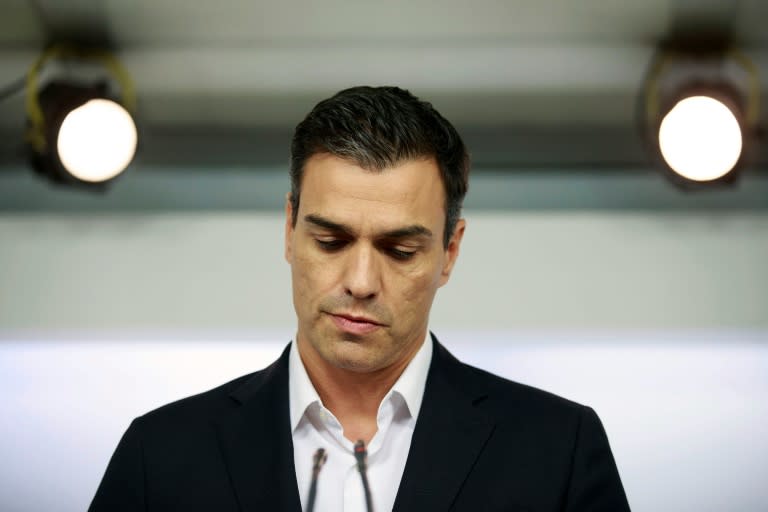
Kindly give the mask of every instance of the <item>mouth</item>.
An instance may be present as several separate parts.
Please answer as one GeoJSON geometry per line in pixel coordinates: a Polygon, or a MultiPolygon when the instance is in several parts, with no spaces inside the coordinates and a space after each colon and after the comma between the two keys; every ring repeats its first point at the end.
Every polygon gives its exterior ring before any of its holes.
{"type": "Polygon", "coordinates": [[[328,313],[330,317],[338,329],[349,334],[361,335],[368,334],[382,327],[382,324],[371,318],[343,313],[336,314],[328,313]]]}

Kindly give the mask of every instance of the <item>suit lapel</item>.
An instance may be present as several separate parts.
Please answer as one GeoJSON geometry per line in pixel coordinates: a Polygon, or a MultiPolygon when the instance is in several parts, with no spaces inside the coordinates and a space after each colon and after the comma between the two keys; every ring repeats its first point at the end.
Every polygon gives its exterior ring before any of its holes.
{"type": "Polygon", "coordinates": [[[473,389],[463,366],[444,348],[435,340],[433,357],[427,380],[423,402],[415,428],[407,461],[393,510],[418,510],[441,511],[449,509],[477,458],[483,449],[494,428],[494,422],[474,405],[485,396],[483,390],[473,389]]]}
{"type": "MultiPolygon", "coordinates": [[[[440,511],[449,509],[491,434],[495,423],[474,405],[485,396],[483,390],[473,389],[463,366],[435,340],[434,350],[421,408],[413,436],[406,465],[398,491],[393,510],[421,510],[440,511]]],[[[296,482],[289,414],[288,377],[288,347],[274,364],[248,381],[230,396],[240,405],[216,425],[220,445],[242,512],[255,512],[265,510],[302,511],[296,482]]]]}
{"type": "Polygon", "coordinates": [[[275,363],[248,381],[230,396],[241,405],[216,425],[221,448],[242,512],[253,512],[266,510],[301,511],[293,458],[293,449],[289,416],[288,375],[288,347],[275,363]]]}

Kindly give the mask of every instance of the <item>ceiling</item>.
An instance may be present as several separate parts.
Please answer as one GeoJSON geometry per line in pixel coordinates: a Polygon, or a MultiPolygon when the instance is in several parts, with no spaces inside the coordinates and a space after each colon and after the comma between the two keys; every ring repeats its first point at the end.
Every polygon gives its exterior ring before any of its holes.
{"type": "MultiPolygon", "coordinates": [[[[398,84],[429,100],[468,135],[469,142],[489,163],[530,162],[557,160],[564,164],[607,164],[636,161],[642,152],[634,136],[637,93],[656,44],[673,30],[710,27],[730,33],[766,77],[768,70],[768,36],[763,25],[768,16],[768,0],[646,0],[639,2],[612,0],[463,0],[317,1],[67,0],[0,0],[0,87],[22,77],[47,41],[55,39],[93,39],[111,42],[134,79],[139,96],[139,120],[143,129],[154,136],[154,161],[203,158],[198,150],[202,141],[216,139],[217,154],[231,155],[249,151],[253,133],[260,134],[262,152],[267,155],[317,101],[344,87],[360,84],[398,84]],[[509,143],[510,134],[526,135],[509,143]]],[[[0,131],[18,135],[25,119],[22,93],[0,102],[0,131]]]]}

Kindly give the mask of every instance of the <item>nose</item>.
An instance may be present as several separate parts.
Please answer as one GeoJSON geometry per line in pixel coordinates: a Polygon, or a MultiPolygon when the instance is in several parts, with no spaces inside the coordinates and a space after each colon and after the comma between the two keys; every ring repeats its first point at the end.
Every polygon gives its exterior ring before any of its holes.
{"type": "Polygon", "coordinates": [[[381,282],[381,277],[374,249],[372,247],[361,244],[355,244],[359,246],[353,248],[348,252],[344,277],[344,286],[347,294],[361,300],[374,298],[379,293],[381,282]]]}

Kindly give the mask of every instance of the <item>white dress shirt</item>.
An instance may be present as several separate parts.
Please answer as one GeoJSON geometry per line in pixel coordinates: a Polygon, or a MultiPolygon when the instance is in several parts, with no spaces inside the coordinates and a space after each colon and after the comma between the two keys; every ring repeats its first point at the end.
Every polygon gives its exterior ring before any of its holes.
{"type": "MultiPolygon", "coordinates": [[[[314,455],[318,448],[324,448],[329,456],[318,478],[315,511],[362,512],[366,510],[363,487],[354,456],[354,443],[344,437],[342,425],[323,404],[309,378],[294,340],[289,355],[289,401],[296,476],[303,510],[306,510],[314,455]]],[[[421,405],[433,349],[431,337],[428,332],[425,341],[399,378],[380,403],[377,416],[377,432],[368,445],[368,477],[374,510],[378,512],[391,511],[405,466],[416,421],[421,405]]]]}

